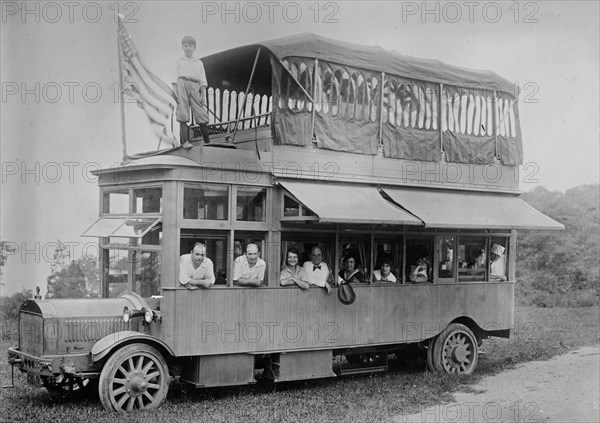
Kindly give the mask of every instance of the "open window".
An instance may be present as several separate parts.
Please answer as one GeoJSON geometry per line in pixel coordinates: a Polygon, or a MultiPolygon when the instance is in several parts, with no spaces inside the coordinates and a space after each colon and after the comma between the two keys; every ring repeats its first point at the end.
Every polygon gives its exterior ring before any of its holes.
{"type": "Polygon", "coordinates": [[[432,267],[434,255],[434,235],[424,235],[422,236],[412,235],[407,237],[406,246],[406,259],[405,272],[408,283],[420,283],[433,282],[433,267],[432,267]]]}
{"type": "Polygon", "coordinates": [[[487,247],[486,242],[487,237],[479,236],[467,236],[461,235],[459,239],[457,259],[458,261],[458,282],[475,281],[486,281],[486,269],[487,265],[486,256],[487,247]]]}
{"type": "Polygon", "coordinates": [[[509,249],[508,247],[509,239],[502,237],[492,237],[490,242],[489,259],[489,281],[506,281],[508,278],[508,253],[509,249]]]}
{"type": "Polygon", "coordinates": [[[402,261],[403,255],[403,242],[402,237],[391,237],[377,235],[374,241],[374,270],[372,276],[373,282],[402,282],[402,273],[403,265],[402,261]],[[387,272],[386,266],[389,266],[389,275],[387,272]]]}
{"type": "Polygon", "coordinates": [[[211,231],[190,229],[186,229],[181,232],[179,257],[185,254],[190,254],[195,244],[199,242],[206,245],[206,257],[210,259],[213,263],[215,275],[215,285],[226,285],[228,274],[229,231],[211,231]]]}
{"type": "Polygon", "coordinates": [[[282,220],[318,220],[318,216],[299,201],[294,197],[288,194],[283,193],[283,200],[282,202],[283,206],[282,215],[282,220]]]}
{"type": "Polygon", "coordinates": [[[335,270],[335,251],[334,247],[335,243],[331,236],[325,235],[321,233],[284,233],[282,235],[279,263],[280,268],[284,267],[286,260],[286,254],[289,248],[293,247],[299,250],[299,261],[298,265],[304,267],[312,286],[322,286],[323,279],[331,284],[334,281],[333,274],[335,270]],[[329,274],[326,274],[328,269],[329,274]]]}
{"type": "Polygon", "coordinates": [[[338,265],[340,270],[338,273],[338,281],[349,280],[349,276],[356,282],[368,283],[372,272],[370,240],[368,235],[355,235],[353,236],[345,236],[340,238],[340,259],[338,265]]]}
{"type": "Polygon", "coordinates": [[[132,238],[141,239],[152,230],[158,226],[162,219],[161,217],[155,218],[156,217],[146,218],[137,217],[125,218],[104,218],[100,218],[81,235],[85,237],[97,237],[108,238],[112,237],[119,238],[132,238]]]}
{"type": "Polygon", "coordinates": [[[443,282],[455,282],[456,256],[456,236],[452,235],[438,235],[436,238],[436,272],[434,275],[436,281],[443,282]]]}

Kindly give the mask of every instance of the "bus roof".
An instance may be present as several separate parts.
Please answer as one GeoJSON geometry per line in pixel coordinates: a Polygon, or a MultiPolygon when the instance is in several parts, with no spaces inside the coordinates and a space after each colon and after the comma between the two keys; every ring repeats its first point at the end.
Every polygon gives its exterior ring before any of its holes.
{"type": "Polygon", "coordinates": [[[288,57],[307,57],[360,68],[375,71],[383,72],[408,78],[464,87],[496,89],[518,95],[518,89],[514,84],[491,71],[483,70],[474,70],[446,64],[438,60],[418,58],[405,55],[376,46],[361,45],[333,39],[310,33],[302,33],[249,45],[206,56],[203,61],[208,69],[224,60],[228,62],[247,57],[252,58],[256,48],[261,47],[268,49],[277,59],[282,60],[288,57]]]}

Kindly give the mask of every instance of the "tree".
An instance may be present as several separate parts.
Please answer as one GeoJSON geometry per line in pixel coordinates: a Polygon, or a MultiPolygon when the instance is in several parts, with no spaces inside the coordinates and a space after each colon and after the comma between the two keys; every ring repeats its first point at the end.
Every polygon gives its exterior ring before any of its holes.
{"type": "MultiPolygon", "coordinates": [[[[5,241],[0,241],[0,276],[2,275],[2,271],[1,268],[5,266],[6,262],[7,262],[8,256],[14,254],[16,250],[14,243],[5,241]]],[[[0,281],[0,285],[4,285],[4,283],[0,281]]]]}
{"type": "Polygon", "coordinates": [[[1,334],[2,340],[10,340],[17,333],[18,329],[17,325],[19,308],[20,308],[24,301],[33,297],[32,290],[23,290],[20,292],[16,293],[9,297],[5,296],[0,297],[0,317],[2,324],[2,332],[1,334]]]}
{"type": "Polygon", "coordinates": [[[521,297],[538,295],[542,298],[553,297],[559,305],[565,294],[581,293],[581,298],[586,293],[596,292],[596,300],[590,299],[588,294],[588,301],[597,301],[600,294],[599,268],[600,246],[600,216],[599,212],[600,190],[598,184],[574,187],[564,193],[552,192],[540,187],[523,194],[523,199],[539,210],[565,225],[565,231],[520,231],[517,246],[517,294],[521,297]]]}
{"type": "Polygon", "coordinates": [[[80,259],[77,261],[72,261],[68,267],[64,267],[60,270],[54,272],[47,278],[48,288],[47,298],[78,298],[85,297],[87,294],[85,275],[78,262],[82,260],[80,259]]]}

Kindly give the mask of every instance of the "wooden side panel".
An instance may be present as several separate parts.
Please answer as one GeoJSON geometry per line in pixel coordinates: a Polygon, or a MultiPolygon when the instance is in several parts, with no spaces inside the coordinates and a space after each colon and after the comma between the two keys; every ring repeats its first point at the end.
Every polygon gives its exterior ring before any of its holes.
{"type": "Polygon", "coordinates": [[[304,351],[284,353],[280,355],[279,362],[279,376],[276,380],[280,382],[284,381],[331,377],[335,376],[332,370],[332,350],[319,350],[317,351],[304,351]]]}
{"type": "Polygon", "coordinates": [[[246,384],[255,382],[254,375],[254,356],[247,354],[229,354],[229,355],[190,357],[183,360],[183,370],[181,379],[187,382],[200,386],[225,386],[246,384]]]}
{"type": "Polygon", "coordinates": [[[363,345],[414,342],[429,338],[437,334],[451,321],[462,316],[470,317],[483,329],[511,329],[513,322],[514,283],[478,283],[419,285],[355,286],[356,302],[349,306],[339,303],[335,289],[330,296],[321,288],[312,288],[306,291],[295,288],[267,287],[255,289],[233,287],[229,288],[190,291],[177,288],[164,289],[165,305],[174,303],[175,310],[163,310],[163,324],[166,328],[174,328],[173,343],[169,342],[177,356],[251,352],[264,352],[338,348],[363,345]]]}

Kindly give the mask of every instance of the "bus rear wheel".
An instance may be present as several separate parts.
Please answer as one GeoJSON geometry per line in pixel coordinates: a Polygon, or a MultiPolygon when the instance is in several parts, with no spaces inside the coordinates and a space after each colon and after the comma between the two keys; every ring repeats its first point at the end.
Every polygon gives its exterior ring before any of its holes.
{"type": "Polygon", "coordinates": [[[160,352],[151,346],[137,343],[125,346],[114,353],[107,361],[102,370],[99,381],[99,394],[100,400],[105,409],[117,411],[131,411],[135,409],[149,409],[159,407],[167,396],[169,385],[169,373],[167,364],[160,352]]]}
{"type": "Polygon", "coordinates": [[[478,360],[478,349],[477,340],[474,334],[467,326],[457,323],[452,323],[445,328],[440,334],[430,341],[428,356],[428,366],[433,370],[439,372],[444,372],[452,374],[471,374],[475,370],[478,360]]]}

